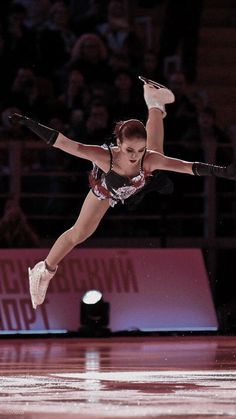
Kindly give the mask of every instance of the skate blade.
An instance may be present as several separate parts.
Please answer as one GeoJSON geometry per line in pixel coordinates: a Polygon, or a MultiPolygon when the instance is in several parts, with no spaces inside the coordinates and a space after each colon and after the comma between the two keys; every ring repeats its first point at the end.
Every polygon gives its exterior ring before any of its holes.
{"type": "MultiPolygon", "coordinates": [[[[33,299],[31,295],[31,300],[33,308],[36,310],[37,306],[33,300],[33,299]]],[[[31,279],[31,270],[29,267],[28,270],[29,282],[31,279]]]]}
{"type": "Polygon", "coordinates": [[[174,102],[175,101],[175,97],[172,91],[163,85],[160,84],[152,80],[146,78],[142,76],[139,76],[139,79],[143,81],[146,84],[150,84],[148,85],[152,86],[157,89],[165,89],[166,99],[166,104],[169,104],[174,102]]]}
{"type": "Polygon", "coordinates": [[[152,80],[144,77],[142,76],[138,76],[139,79],[145,83],[150,84],[157,88],[157,89],[164,88],[170,90],[167,87],[152,80]]]}

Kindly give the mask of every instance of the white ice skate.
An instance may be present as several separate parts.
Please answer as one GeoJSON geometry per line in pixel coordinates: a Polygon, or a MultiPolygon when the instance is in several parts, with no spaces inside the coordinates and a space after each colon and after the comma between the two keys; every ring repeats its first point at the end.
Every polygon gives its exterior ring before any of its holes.
{"type": "Polygon", "coordinates": [[[46,267],[45,261],[39,261],[32,269],[28,268],[29,280],[29,285],[32,304],[33,308],[36,309],[38,305],[42,304],[44,301],[46,294],[50,281],[55,274],[57,270],[57,267],[54,272],[50,272],[46,267]]]}
{"type": "Polygon", "coordinates": [[[153,107],[155,107],[161,110],[163,114],[163,119],[166,115],[165,106],[167,104],[173,103],[175,99],[173,92],[164,86],[158,83],[140,76],[139,77],[144,83],[144,97],[147,105],[149,109],[153,107]]]}

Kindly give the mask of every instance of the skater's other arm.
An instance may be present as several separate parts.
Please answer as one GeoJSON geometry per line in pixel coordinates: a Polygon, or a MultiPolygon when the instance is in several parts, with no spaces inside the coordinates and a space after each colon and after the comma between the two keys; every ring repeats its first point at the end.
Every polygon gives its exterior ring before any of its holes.
{"type": "Polygon", "coordinates": [[[148,172],[152,172],[157,169],[162,170],[175,172],[188,174],[198,176],[215,176],[233,180],[236,180],[236,163],[232,163],[226,166],[218,166],[218,165],[199,162],[191,162],[170,157],[168,157],[162,154],[157,152],[153,152],[149,151],[146,156],[144,163],[144,167],[148,172]]]}
{"type": "Polygon", "coordinates": [[[152,172],[157,169],[161,170],[170,171],[189,174],[193,175],[194,174],[192,169],[193,163],[194,162],[190,162],[170,157],[166,156],[161,153],[153,151],[151,151],[146,155],[144,166],[147,171],[152,172]]]}
{"type": "Polygon", "coordinates": [[[15,113],[9,117],[13,124],[17,124],[24,125],[42,139],[49,145],[53,146],[75,156],[92,161],[98,165],[102,170],[107,171],[109,168],[109,164],[110,158],[108,150],[106,150],[99,146],[89,145],[82,144],[72,140],[65,136],[61,133],[54,129],[46,126],[23,115],[17,114],[15,113]]]}
{"type": "Polygon", "coordinates": [[[99,166],[106,164],[109,160],[109,154],[107,150],[99,146],[93,145],[89,145],[85,144],[72,140],[60,133],[59,133],[57,138],[53,146],[72,155],[85,159],[89,160],[95,163],[99,166]]]}

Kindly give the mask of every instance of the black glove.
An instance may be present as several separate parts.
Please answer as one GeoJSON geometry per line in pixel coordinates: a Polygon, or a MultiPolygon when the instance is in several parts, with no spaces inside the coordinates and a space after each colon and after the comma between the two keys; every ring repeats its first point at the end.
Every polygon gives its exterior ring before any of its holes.
{"type": "Polygon", "coordinates": [[[48,144],[53,145],[55,142],[59,134],[59,132],[51,128],[45,126],[25,116],[15,113],[8,117],[13,124],[20,124],[25,126],[35,133],[36,134],[48,144]]]}
{"type": "Polygon", "coordinates": [[[195,162],[192,167],[192,170],[195,176],[215,176],[233,180],[236,180],[236,164],[234,163],[227,166],[218,166],[210,164],[195,162]]]}

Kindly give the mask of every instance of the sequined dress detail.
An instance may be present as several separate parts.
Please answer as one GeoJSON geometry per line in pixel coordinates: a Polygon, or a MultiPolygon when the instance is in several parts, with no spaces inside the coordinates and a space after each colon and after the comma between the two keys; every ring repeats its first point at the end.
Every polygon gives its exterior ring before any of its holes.
{"type": "Polygon", "coordinates": [[[139,174],[131,178],[127,176],[123,176],[117,173],[113,169],[113,156],[111,146],[105,145],[101,147],[108,149],[110,154],[110,168],[107,173],[103,172],[94,162],[93,167],[89,177],[89,182],[92,190],[96,197],[101,200],[109,199],[109,203],[112,208],[119,202],[124,203],[125,199],[136,193],[143,188],[146,182],[148,175],[143,168],[143,162],[145,154],[144,154],[140,163],[140,167],[139,174]]]}

